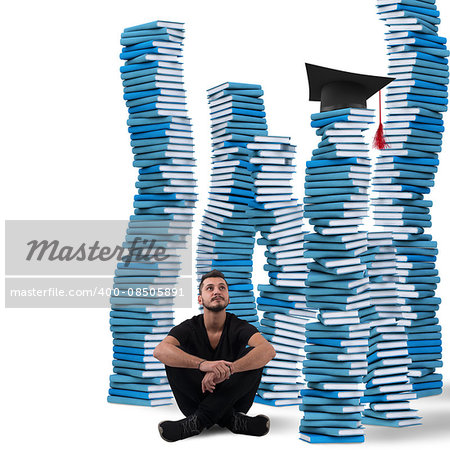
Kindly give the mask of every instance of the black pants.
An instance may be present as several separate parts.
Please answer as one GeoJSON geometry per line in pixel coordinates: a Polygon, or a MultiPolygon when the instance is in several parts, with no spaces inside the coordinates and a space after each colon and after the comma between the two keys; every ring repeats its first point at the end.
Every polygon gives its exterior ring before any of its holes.
{"type": "MultiPolygon", "coordinates": [[[[233,374],[230,378],[217,385],[212,393],[208,392],[202,393],[201,383],[205,373],[195,369],[177,368],[166,366],[167,377],[171,387],[178,406],[185,416],[196,414],[204,427],[208,428],[215,424],[225,426],[230,420],[233,411],[246,413],[251,407],[262,376],[262,368],[233,374]]],[[[238,359],[252,349],[254,347],[247,347],[238,359]]]]}

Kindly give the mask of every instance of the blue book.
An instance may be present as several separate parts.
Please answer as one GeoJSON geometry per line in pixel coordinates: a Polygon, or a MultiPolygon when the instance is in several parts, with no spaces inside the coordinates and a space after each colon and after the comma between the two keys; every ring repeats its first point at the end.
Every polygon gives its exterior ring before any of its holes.
{"type": "Polygon", "coordinates": [[[432,17],[439,17],[440,13],[436,9],[427,7],[422,7],[423,3],[416,6],[407,5],[403,3],[398,3],[393,5],[392,6],[391,4],[389,8],[385,7],[384,10],[385,12],[388,8],[390,12],[391,11],[409,11],[421,14],[432,17]]]}
{"type": "Polygon", "coordinates": [[[110,387],[116,389],[136,391],[151,393],[159,393],[160,398],[168,398],[171,393],[171,389],[168,383],[159,385],[155,384],[137,383],[123,383],[111,381],[110,383],[110,387]]]}
{"type": "Polygon", "coordinates": [[[113,352],[116,353],[116,352],[124,354],[132,355],[145,356],[152,356],[153,354],[153,349],[149,348],[143,348],[127,346],[114,345],[113,348],[113,352]]]}
{"type": "Polygon", "coordinates": [[[317,397],[334,399],[359,398],[363,396],[363,391],[331,391],[321,390],[309,389],[301,390],[301,397],[317,397]]]}
{"type": "Polygon", "coordinates": [[[360,437],[364,440],[364,428],[362,427],[352,429],[350,428],[326,427],[312,427],[300,426],[301,433],[315,433],[322,434],[330,436],[341,437],[347,438],[351,436],[360,437]]]}
{"type": "MultiPolygon", "coordinates": [[[[126,33],[122,33],[120,41],[120,44],[124,46],[133,46],[133,45],[148,41],[150,38],[154,40],[160,41],[164,41],[173,42],[176,37],[171,35],[167,33],[162,35],[162,32],[158,30],[153,30],[156,31],[152,34],[137,36],[133,36],[126,33]]],[[[180,39],[182,38],[177,38],[180,39]]]]}
{"type": "Polygon", "coordinates": [[[127,404],[143,406],[151,406],[168,405],[172,404],[172,398],[154,399],[145,399],[126,397],[117,396],[113,395],[109,395],[106,400],[111,403],[127,404]]]}
{"type": "Polygon", "coordinates": [[[303,431],[304,430],[300,429],[300,439],[312,443],[360,443],[364,442],[364,435],[350,436],[334,436],[303,431]]]}
{"type": "Polygon", "coordinates": [[[160,61],[151,61],[153,62],[148,62],[140,64],[133,64],[125,65],[120,67],[120,72],[123,73],[128,73],[139,70],[161,67],[162,62],[160,61]]]}
{"type": "Polygon", "coordinates": [[[118,383],[136,383],[144,386],[149,386],[149,389],[151,389],[151,385],[156,386],[168,384],[167,378],[163,377],[154,377],[150,378],[134,377],[128,375],[114,374],[109,377],[111,382],[118,383]]]}
{"type": "Polygon", "coordinates": [[[242,90],[240,89],[246,90],[250,89],[251,90],[261,90],[261,86],[262,85],[231,82],[226,82],[211,88],[207,90],[208,96],[212,96],[214,94],[223,90],[229,89],[236,90],[242,90]]]}
{"type": "Polygon", "coordinates": [[[304,400],[309,398],[303,398],[301,403],[298,408],[302,411],[325,412],[332,413],[336,413],[340,414],[347,413],[358,412],[362,411],[363,407],[359,405],[359,401],[353,406],[345,404],[312,404],[304,403],[304,400]]]}
{"type": "Polygon", "coordinates": [[[256,395],[254,401],[256,403],[272,406],[290,406],[299,404],[300,400],[298,398],[294,399],[265,399],[261,397],[258,395],[256,395]]]}
{"type": "Polygon", "coordinates": [[[436,388],[434,389],[416,390],[414,391],[417,396],[417,398],[421,398],[429,396],[440,395],[441,395],[443,391],[442,388],[436,388]]]}
{"type": "Polygon", "coordinates": [[[347,108],[340,109],[322,112],[312,114],[311,117],[312,121],[319,120],[325,118],[335,118],[334,121],[340,121],[340,119],[335,119],[343,115],[355,115],[359,116],[361,115],[365,117],[371,117],[374,115],[374,111],[369,109],[347,108]]]}
{"type": "Polygon", "coordinates": [[[368,425],[388,426],[393,427],[401,427],[419,425],[421,425],[420,418],[405,419],[383,419],[371,417],[363,416],[362,421],[363,424],[368,425]]]}
{"type": "Polygon", "coordinates": [[[309,420],[302,418],[300,427],[303,429],[308,428],[313,428],[336,427],[354,429],[358,428],[361,424],[361,420],[343,420],[340,415],[334,415],[333,419],[327,420],[309,420]]]}
{"type": "Polygon", "coordinates": [[[158,21],[153,21],[148,23],[134,26],[130,27],[124,29],[124,33],[143,30],[153,30],[159,28],[170,28],[178,30],[184,30],[184,23],[156,20],[158,21]]]}
{"type": "Polygon", "coordinates": [[[109,395],[112,396],[127,397],[137,399],[145,399],[147,400],[159,398],[162,399],[171,399],[173,396],[170,390],[166,391],[162,391],[159,395],[157,394],[147,392],[130,390],[125,389],[111,388],[109,391],[109,395]]]}

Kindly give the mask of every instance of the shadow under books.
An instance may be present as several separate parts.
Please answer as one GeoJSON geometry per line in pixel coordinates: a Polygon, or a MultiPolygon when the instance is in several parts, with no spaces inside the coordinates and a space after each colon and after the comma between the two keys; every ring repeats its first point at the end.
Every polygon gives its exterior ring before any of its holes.
{"type": "Polygon", "coordinates": [[[413,441],[428,441],[432,438],[448,439],[450,442],[450,391],[446,389],[442,395],[422,399],[412,403],[411,407],[418,410],[419,416],[422,416],[422,425],[412,427],[396,428],[373,426],[366,426],[366,437],[367,441],[389,442],[413,441]]]}

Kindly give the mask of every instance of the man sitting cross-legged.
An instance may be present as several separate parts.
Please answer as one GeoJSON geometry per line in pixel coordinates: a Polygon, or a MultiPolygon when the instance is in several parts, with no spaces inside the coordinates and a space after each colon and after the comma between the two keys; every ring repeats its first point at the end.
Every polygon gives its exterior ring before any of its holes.
{"type": "Polygon", "coordinates": [[[202,276],[199,290],[198,303],[204,307],[204,313],[193,317],[174,327],[167,336],[154,350],[154,356],[166,365],[166,373],[176,401],[181,411],[187,417],[178,421],[164,421],[159,424],[159,430],[162,438],[172,442],[199,434],[204,429],[216,424],[227,428],[234,433],[261,436],[268,432],[270,425],[268,417],[263,415],[252,417],[245,415],[252,405],[262,374],[262,369],[275,355],[275,351],[270,343],[266,341],[254,326],[225,311],[230,301],[227,284],[221,272],[214,270],[202,276]]]}

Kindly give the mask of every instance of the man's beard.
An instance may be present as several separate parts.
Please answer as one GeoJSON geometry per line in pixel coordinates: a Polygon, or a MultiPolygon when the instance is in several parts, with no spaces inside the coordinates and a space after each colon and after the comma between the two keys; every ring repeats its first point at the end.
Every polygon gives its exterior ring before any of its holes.
{"type": "Polygon", "coordinates": [[[225,304],[219,304],[212,306],[210,305],[208,306],[204,304],[203,303],[203,307],[208,310],[214,312],[219,312],[225,309],[228,305],[228,303],[223,303],[225,304]]]}

